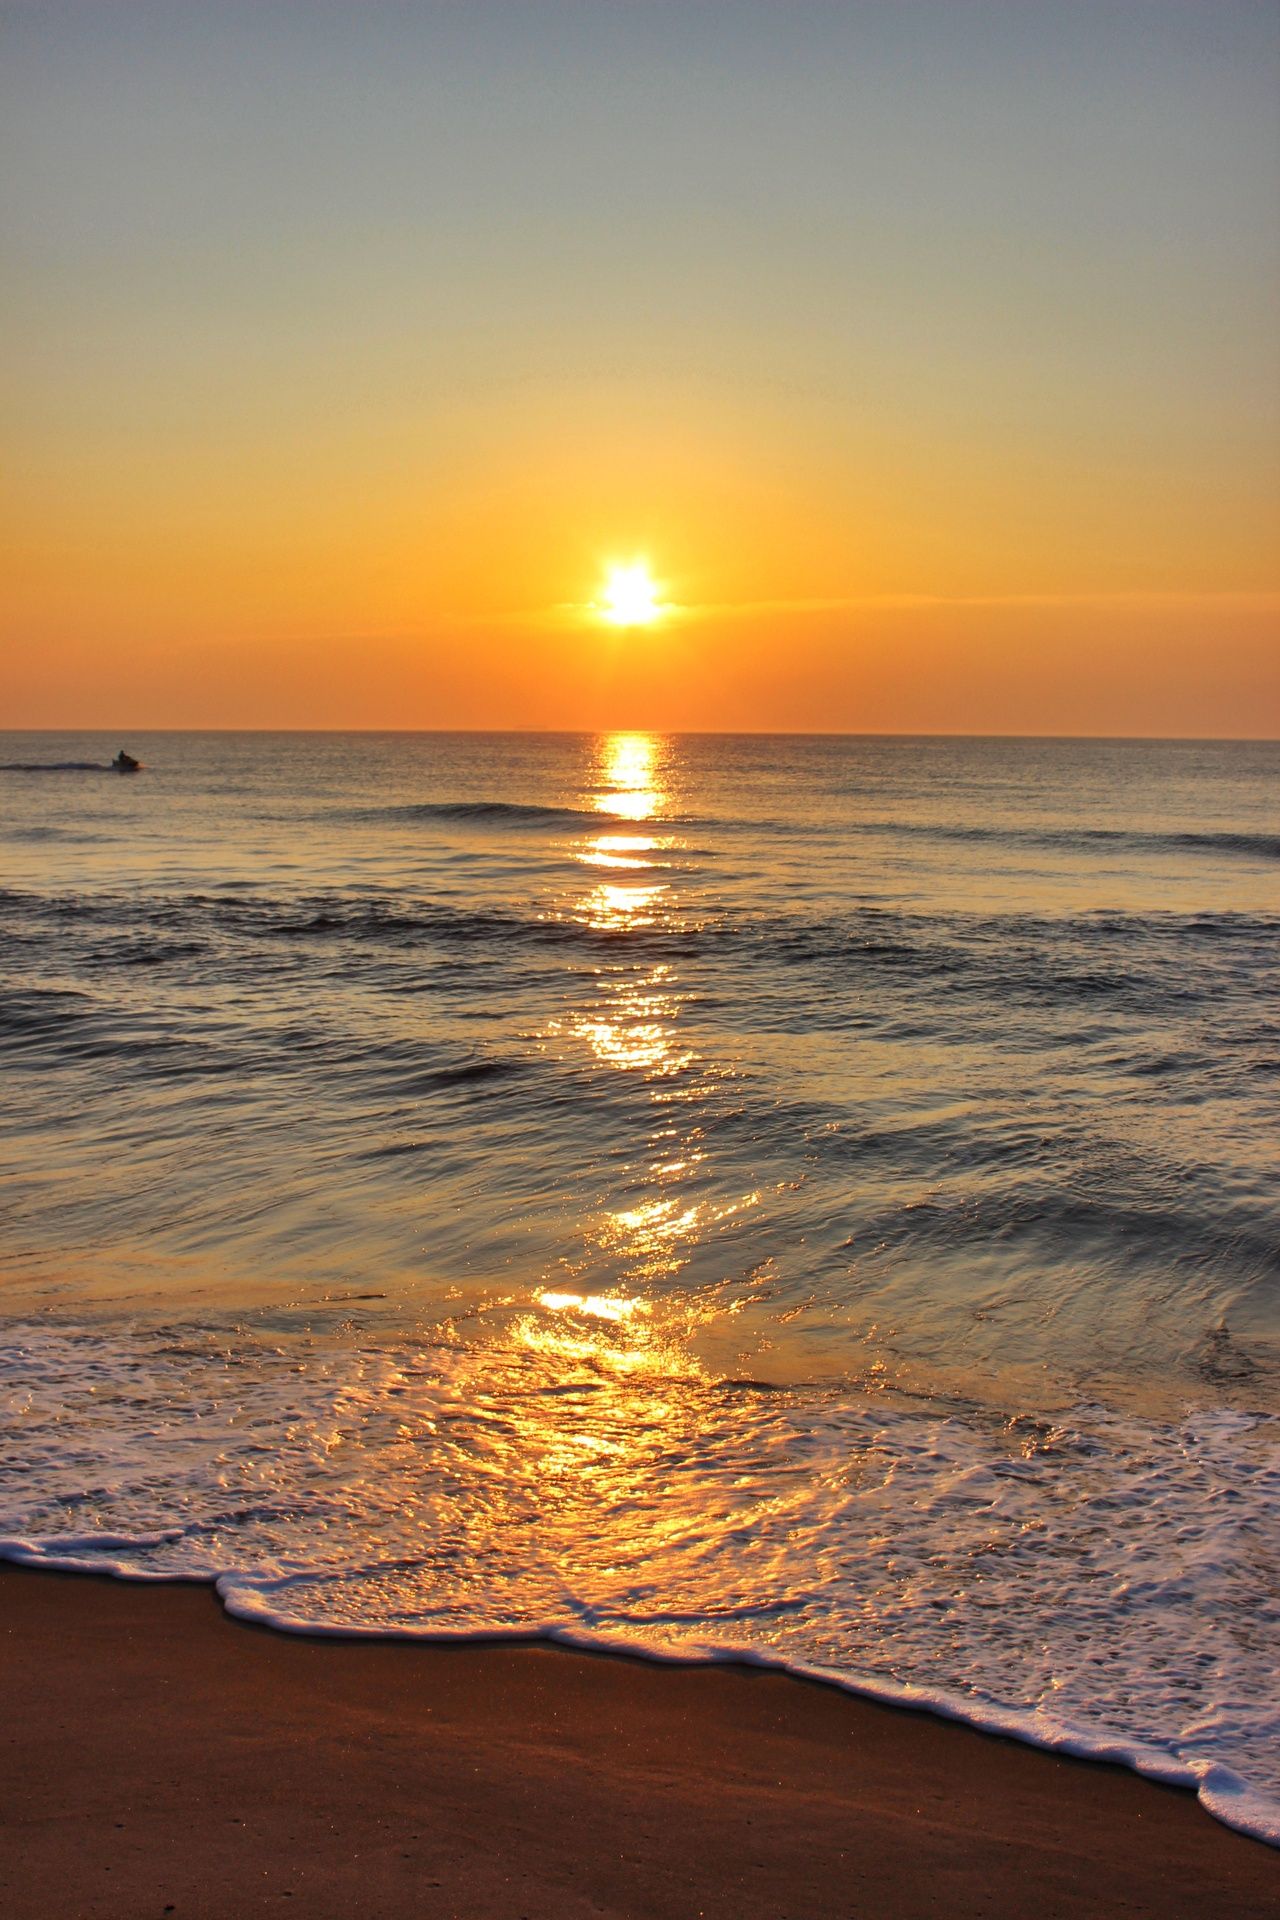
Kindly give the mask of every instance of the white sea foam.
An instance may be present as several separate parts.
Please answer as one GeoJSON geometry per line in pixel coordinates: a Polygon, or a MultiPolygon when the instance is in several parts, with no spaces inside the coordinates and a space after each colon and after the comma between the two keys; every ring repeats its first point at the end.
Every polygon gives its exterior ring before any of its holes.
{"type": "Polygon", "coordinates": [[[1163,1424],[1085,1404],[1058,1421],[839,1390],[776,1390],[707,1378],[660,1331],[561,1315],[519,1319],[488,1343],[217,1336],[184,1329],[12,1327],[0,1349],[0,1552],[9,1559],[153,1579],[214,1580],[228,1612],[295,1632],[465,1638],[534,1637],[676,1661],[737,1660],[784,1668],[1058,1750],[1121,1762],[1161,1781],[1195,1787],[1208,1810],[1230,1825],[1280,1845],[1280,1630],[1274,1516],[1280,1485],[1277,1422],[1263,1413],[1216,1408],[1163,1424]]]}

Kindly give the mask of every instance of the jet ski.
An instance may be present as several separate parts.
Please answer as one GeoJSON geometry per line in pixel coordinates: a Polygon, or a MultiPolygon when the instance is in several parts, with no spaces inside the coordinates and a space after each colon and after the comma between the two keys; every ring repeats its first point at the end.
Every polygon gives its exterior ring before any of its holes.
{"type": "Polygon", "coordinates": [[[112,769],[122,774],[133,773],[140,770],[141,762],[121,749],[111,763],[112,769]]]}

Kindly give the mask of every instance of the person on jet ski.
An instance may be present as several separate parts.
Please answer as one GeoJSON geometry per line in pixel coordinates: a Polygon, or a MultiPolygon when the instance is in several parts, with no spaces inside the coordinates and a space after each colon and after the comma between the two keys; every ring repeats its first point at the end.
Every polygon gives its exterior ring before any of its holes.
{"type": "Polygon", "coordinates": [[[138,760],[121,749],[111,764],[116,771],[123,773],[137,771],[141,765],[138,760]]]}

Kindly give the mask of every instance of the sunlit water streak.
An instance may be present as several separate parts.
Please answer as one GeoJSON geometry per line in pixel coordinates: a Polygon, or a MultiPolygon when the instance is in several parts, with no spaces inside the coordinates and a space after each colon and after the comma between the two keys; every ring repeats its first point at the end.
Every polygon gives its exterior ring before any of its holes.
{"type": "Polygon", "coordinates": [[[1278,1833],[1276,1336],[1277,750],[1264,747],[924,741],[669,740],[636,734],[597,739],[152,737],[135,780],[94,772],[120,744],[28,736],[1,744],[0,1050],[7,1217],[0,1267],[0,1525],[12,1553],[163,1577],[213,1577],[236,1610],[309,1630],[548,1633],[673,1656],[775,1659],[1198,1783],[1213,1811],[1260,1834],[1278,1833]]]}

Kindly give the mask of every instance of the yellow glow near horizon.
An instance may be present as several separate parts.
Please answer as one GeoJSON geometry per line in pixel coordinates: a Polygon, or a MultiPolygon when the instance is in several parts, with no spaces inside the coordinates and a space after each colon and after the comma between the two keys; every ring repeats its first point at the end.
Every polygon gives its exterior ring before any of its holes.
{"type": "Polygon", "coordinates": [[[650,625],[660,618],[664,609],[658,598],[658,588],[652,577],[646,560],[638,560],[626,565],[616,564],[609,567],[598,609],[602,618],[611,624],[622,627],[650,625]]]}

